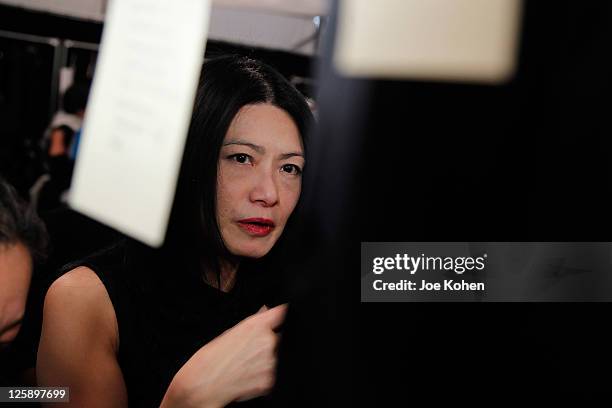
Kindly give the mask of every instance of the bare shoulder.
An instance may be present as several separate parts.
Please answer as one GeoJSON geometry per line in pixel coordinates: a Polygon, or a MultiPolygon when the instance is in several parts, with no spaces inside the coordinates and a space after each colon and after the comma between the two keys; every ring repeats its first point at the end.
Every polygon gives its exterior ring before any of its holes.
{"type": "Polygon", "coordinates": [[[42,329],[38,352],[36,373],[39,386],[70,386],[70,403],[65,407],[127,407],[127,395],[123,378],[117,359],[119,335],[113,306],[105,287],[94,271],[85,267],[79,267],[68,272],[56,280],[50,287],[45,297],[42,329]]]}
{"type": "Polygon", "coordinates": [[[87,267],[82,266],[69,271],[57,279],[49,288],[45,297],[44,314],[45,323],[53,325],[59,325],[62,329],[77,332],[81,335],[96,334],[99,340],[108,340],[115,349],[118,336],[117,323],[113,306],[105,287],[94,271],[87,267]]]}
{"type": "Polygon", "coordinates": [[[105,292],[104,286],[93,270],[85,266],[80,266],[69,271],[54,281],[51,287],[56,289],[54,290],[62,290],[62,288],[73,288],[71,287],[89,288],[93,291],[97,291],[104,290],[105,292]]]}

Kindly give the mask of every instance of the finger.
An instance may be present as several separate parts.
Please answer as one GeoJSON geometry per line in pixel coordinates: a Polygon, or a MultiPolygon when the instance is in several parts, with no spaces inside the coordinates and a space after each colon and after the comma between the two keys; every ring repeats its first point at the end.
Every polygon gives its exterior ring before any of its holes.
{"type": "Polygon", "coordinates": [[[286,303],[281,305],[277,306],[266,311],[261,313],[258,318],[267,326],[272,329],[275,329],[283,323],[287,310],[288,306],[286,303]]]}
{"type": "Polygon", "coordinates": [[[258,311],[257,313],[265,312],[266,311],[270,309],[264,304],[258,311]]]}

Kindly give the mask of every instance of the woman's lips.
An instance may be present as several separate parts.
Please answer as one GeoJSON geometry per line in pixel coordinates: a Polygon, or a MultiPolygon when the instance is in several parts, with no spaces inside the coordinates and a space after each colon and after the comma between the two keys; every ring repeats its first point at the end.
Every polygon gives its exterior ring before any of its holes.
{"type": "Polygon", "coordinates": [[[238,220],[238,225],[244,230],[251,235],[261,237],[268,235],[274,228],[274,224],[272,220],[268,219],[260,218],[249,218],[249,219],[238,220]]]}

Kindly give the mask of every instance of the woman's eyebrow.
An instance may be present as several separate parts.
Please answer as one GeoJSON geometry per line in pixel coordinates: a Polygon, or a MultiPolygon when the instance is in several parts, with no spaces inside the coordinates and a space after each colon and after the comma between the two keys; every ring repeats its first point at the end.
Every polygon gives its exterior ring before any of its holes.
{"type": "MultiPolygon", "coordinates": [[[[236,145],[247,146],[259,153],[264,154],[266,150],[263,146],[261,146],[242,140],[233,140],[223,144],[223,146],[236,145]]],[[[289,158],[298,156],[304,158],[304,154],[301,152],[290,152],[279,155],[279,159],[283,160],[289,158]]]]}
{"type": "Polygon", "coordinates": [[[262,146],[257,145],[252,143],[240,140],[236,140],[234,141],[230,141],[224,144],[223,145],[223,146],[234,145],[240,145],[249,147],[261,154],[265,154],[265,148],[262,146]]]}
{"type": "Polygon", "coordinates": [[[304,158],[304,154],[300,152],[289,152],[291,153],[286,153],[279,155],[279,158],[282,160],[287,159],[292,157],[296,157],[296,156],[304,158]]]}

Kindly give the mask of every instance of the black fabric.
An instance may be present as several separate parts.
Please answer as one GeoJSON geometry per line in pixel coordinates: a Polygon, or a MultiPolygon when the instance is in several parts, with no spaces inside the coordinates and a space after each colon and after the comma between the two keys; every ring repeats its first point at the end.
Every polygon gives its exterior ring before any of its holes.
{"type": "MultiPolygon", "coordinates": [[[[269,278],[267,274],[249,266],[241,267],[237,275],[237,280],[232,290],[226,293],[214,288],[198,278],[198,273],[183,262],[166,255],[162,256],[153,250],[139,249],[139,245],[126,240],[85,259],[67,266],[64,272],[82,264],[93,270],[105,286],[114,307],[119,329],[119,346],[118,359],[127,388],[130,407],[153,407],[159,405],[174,375],[197,350],[226,330],[257,311],[263,305],[273,306],[277,303],[270,292],[269,278]]],[[[258,398],[239,405],[241,406],[267,406],[267,398],[258,398]]]]}

